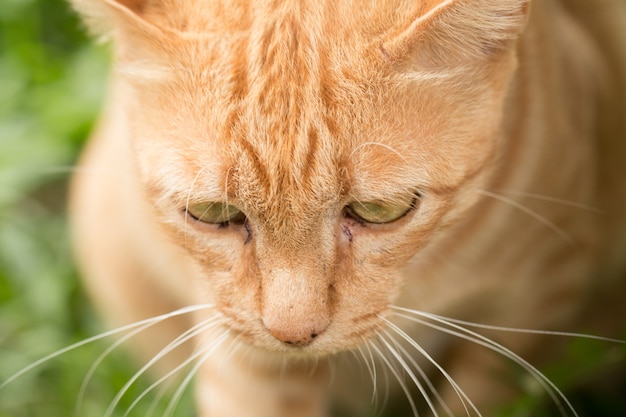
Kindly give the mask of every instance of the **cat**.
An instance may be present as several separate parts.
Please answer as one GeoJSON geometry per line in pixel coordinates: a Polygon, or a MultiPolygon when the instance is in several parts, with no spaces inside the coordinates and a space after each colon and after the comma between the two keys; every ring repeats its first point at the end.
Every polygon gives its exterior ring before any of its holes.
{"type": "MultiPolygon", "coordinates": [[[[70,0],[95,34],[113,40],[114,68],[107,105],[74,179],[71,212],[77,257],[89,293],[109,324],[149,323],[133,339],[133,349],[156,375],[166,375],[185,363],[195,364],[197,410],[200,417],[320,417],[342,412],[355,417],[380,411],[385,396],[389,415],[491,415],[520,389],[509,376],[512,360],[549,392],[555,389],[521,356],[542,364],[559,353],[558,344],[542,331],[587,331],[616,338],[626,325],[619,296],[626,274],[626,3],[618,0],[391,0],[387,1],[151,0],[70,0]],[[340,355],[356,357],[353,362],[333,360],[340,355]],[[467,321],[492,325],[474,330],[467,321]],[[379,405],[369,403],[373,391],[379,405]]],[[[572,412],[565,399],[554,393],[565,414],[572,412]]]]}

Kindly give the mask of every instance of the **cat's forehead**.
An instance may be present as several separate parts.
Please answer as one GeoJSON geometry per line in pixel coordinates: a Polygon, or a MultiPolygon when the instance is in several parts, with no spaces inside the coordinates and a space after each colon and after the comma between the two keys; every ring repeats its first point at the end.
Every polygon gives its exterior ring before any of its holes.
{"type": "MultiPolygon", "coordinates": [[[[409,190],[426,177],[425,171],[419,172],[421,155],[427,153],[418,143],[428,139],[426,124],[413,116],[409,127],[401,118],[402,111],[395,107],[389,80],[371,68],[371,62],[360,61],[356,58],[341,60],[329,55],[338,51],[323,48],[303,35],[287,47],[279,37],[267,37],[260,46],[248,37],[235,36],[196,53],[190,48],[194,60],[185,62],[174,72],[174,83],[166,82],[168,88],[159,90],[160,99],[147,101],[153,105],[167,104],[157,118],[160,122],[172,124],[171,135],[194,145],[181,147],[198,149],[208,164],[222,166],[224,188],[229,190],[229,195],[245,195],[247,201],[256,196],[255,200],[280,205],[306,205],[319,208],[319,204],[334,201],[358,188],[368,189],[373,197],[409,190]]],[[[198,169],[189,169],[189,175],[195,179],[198,169]]]]}
{"type": "MultiPolygon", "coordinates": [[[[406,141],[389,127],[390,117],[384,116],[390,109],[383,104],[385,93],[375,75],[368,72],[368,66],[329,56],[332,51],[319,45],[306,34],[287,34],[274,26],[262,40],[238,35],[213,41],[205,39],[186,42],[169,74],[156,84],[158,89],[140,89],[140,94],[150,91],[143,99],[149,132],[148,138],[165,137],[167,142],[175,139],[180,145],[167,151],[181,154],[186,166],[178,172],[187,172],[187,182],[202,183],[198,172],[214,177],[216,172],[221,172],[222,184],[208,188],[228,190],[228,196],[243,196],[247,200],[294,208],[315,207],[337,200],[355,187],[355,177],[361,182],[369,176],[379,182],[390,178],[391,171],[405,162],[397,155],[406,151],[406,141]],[[200,168],[221,166],[220,170],[200,168]],[[288,46],[284,37],[291,39],[288,46]]],[[[155,142],[151,138],[146,147],[155,142]]]]}
{"type": "Polygon", "coordinates": [[[336,54],[347,53],[336,45],[329,45],[316,30],[288,13],[269,22],[265,21],[245,32],[228,32],[219,39],[208,38],[185,43],[188,49],[180,54],[184,62],[180,63],[175,87],[167,90],[169,101],[171,92],[181,97],[179,110],[187,114],[195,113],[200,127],[195,135],[213,141],[230,172],[238,172],[281,183],[311,184],[315,181],[329,183],[322,173],[345,171],[364,154],[377,153],[376,148],[362,153],[363,144],[371,142],[387,142],[390,136],[387,128],[380,123],[385,92],[380,77],[360,51],[349,58],[340,59],[336,54]]]}
{"type": "MultiPolygon", "coordinates": [[[[448,188],[461,181],[468,171],[475,171],[483,158],[468,158],[465,144],[467,111],[454,113],[450,100],[442,100],[440,89],[426,88],[412,80],[399,79],[385,60],[376,39],[381,29],[369,24],[350,32],[351,19],[363,20],[374,6],[366,5],[358,12],[359,18],[350,17],[343,23],[325,2],[322,7],[313,7],[305,2],[259,2],[258,10],[240,18],[250,23],[246,28],[232,20],[200,36],[187,36],[178,40],[165,57],[170,69],[154,98],[144,98],[143,103],[161,108],[150,116],[160,126],[170,124],[171,137],[188,137],[192,146],[179,146],[179,150],[193,148],[195,152],[184,160],[193,162],[198,154],[208,155],[209,164],[222,166],[223,188],[233,195],[277,206],[294,207],[298,205],[315,207],[358,189],[355,198],[381,197],[425,185],[448,188]],[[439,103],[449,104],[439,109],[439,103]]],[[[195,182],[198,169],[189,169],[190,180],[195,182]]],[[[393,26],[391,14],[382,26],[393,26]]]]}
{"type": "MultiPolygon", "coordinates": [[[[207,29],[200,34],[184,35],[163,50],[161,64],[153,65],[147,75],[163,70],[165,83],[157,83],[158,98],[149,97],[142,100],[157,105],[165,104],[167,108],[161,109],[166,117],[177,110],[181,112],[180,120],[187,119],[197,124],[184,126],[197,130],[191,134],[202,138],[205,134],[213,140],[226,140],[220,146],[252,147],[261,159],[271,160],[275,154],[285,155],[332,137],[334,152],[350,153],[364,142],[385,141],[389,128],[380,122],[391,122],[389,110],[393,105],[393,89],[397,85],[380,49],[378,36],[401,14],[402,7],[386,8],[360,2],[318,2],[234,1],[229,7],[215,0],[212,7],[200,7],[198,14],[204,17],[197,21],[195,30],[207,29]],[[383,14],[386,18],[378,28],[370,17],[383,14]]],[[[187,29],[194,29],[191,22],[178,23],[187,29]]]]}

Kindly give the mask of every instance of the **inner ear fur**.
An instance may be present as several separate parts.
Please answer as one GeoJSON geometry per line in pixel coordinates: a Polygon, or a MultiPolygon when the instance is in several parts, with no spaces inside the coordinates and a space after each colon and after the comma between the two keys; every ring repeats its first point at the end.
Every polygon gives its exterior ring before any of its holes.
{"type": "Polygon", "coordinates": [[[415,60],[425,66],[447,66],[492,56],[508,49],[525,28],[528,18],[531,0],[431,0],[422,4],[416,16],[407,21],[405,25],[387,36],[381,47],[384,56],[392,61],[415,60]]]}

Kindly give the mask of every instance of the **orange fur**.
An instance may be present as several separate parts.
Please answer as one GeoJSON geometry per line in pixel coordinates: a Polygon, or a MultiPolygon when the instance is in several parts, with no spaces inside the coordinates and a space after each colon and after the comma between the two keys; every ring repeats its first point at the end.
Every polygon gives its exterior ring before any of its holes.
{"type": "MultiPolygon", "coordinates": [[[[626,246],[625,125],[626,91],[626,8],[621,1],[547,0],[312,1],[72,0],[95,32],[113,38],[116,63],[108,107],[82,163],[87,167],[75,179],[72,205],[78,256],[92,297],[113,324],[130,322],[196,303],[214,303],[226,324],[204,336],[204,344],[226,328],[232,341],[205,362],[197,386],[201,416],[323,416],[326,408],[327,368],[302,365],[311,378],[303,378],[300,363],[359,347],[387,327],[381,318],[392,318],[391,305],[514,327],[563,330],[575,328],[582,314],[589,315],[591,302],[623,281],[626,246]],[[415,209],[388,224],[367,224],[347,214],[346,207],[355,202],[400,202],[419,194],[415,209]],[[246,213],[246,224],[216,225],[198,223],[183,212],[190,204],[213,202],[229,203],[246,213]],[[275,373],[285,357],[290,365],[279,379],[275,373]],[[293,392],[287,392],[282,377],[293,382],[293,392]],[[573,204],[591,206],[602,213],[576,208],[573,204]],[[253,363],[256,356],[263,357],[263,366],[253,363]],[[255,368],[261,377],[245,375],[255,368]],[[240,352],[248,345],[255,355],[240,352]]],[[[405,331],[448,363],[448,371],[480,406],[488,410],[499,401],[501,382],[491,377],[494,358],[477,359],[451,342],[399,320],[405,331]]],[[[181,319],[143,337],[137,347],[149,357],[191,325],[181,319]]],[[[528,335],[500,335],[517,353],[537,353],[539,337],[528,335]]],[[[190,353],[182,350],[164,369],[190,353]]],[[[455,408],[455,393],[444,398],[455,408]]]]}

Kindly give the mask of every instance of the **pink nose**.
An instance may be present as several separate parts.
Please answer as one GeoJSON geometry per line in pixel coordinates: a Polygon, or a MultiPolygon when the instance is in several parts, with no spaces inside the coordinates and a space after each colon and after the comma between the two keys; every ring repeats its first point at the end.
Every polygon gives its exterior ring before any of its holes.
{"type": "Polygon", "coordinates": [[[304,347],[308,345],[324,331],[328,325],[328,319],[322,319],[320,320],[316,320],[316,323],[310,323],[301,327],[291,325],[286,326],[268,325],[270,323],[265,323],[268,330],[271,335],[284,344],[293,347],[304,347]]]}

